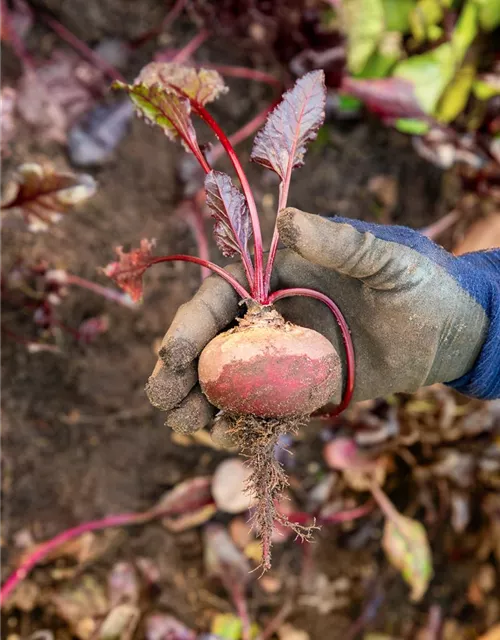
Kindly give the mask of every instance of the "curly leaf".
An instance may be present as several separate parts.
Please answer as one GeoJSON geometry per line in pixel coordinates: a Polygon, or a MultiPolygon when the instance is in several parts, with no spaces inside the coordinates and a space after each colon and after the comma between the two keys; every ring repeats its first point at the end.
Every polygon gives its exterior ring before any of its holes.
{"type": "Polygon", "coordinates": [[[59,222],[63,215],[95,194],[97,186],[95,181],[90,175],[58,172],[49,164],[26,163],[19,166],[16,172],[6,185],[1,204],[2,211],[8,211],[22,215],[32,231],[46,230],[51,223],[59,222]]]}
{"type": "Polygon", "coordinates": [[[109,264],[101,270],[118,285],[121,289],[127,293],[134,302],[141,301],[143,294],[143,289],[142,276],[151,263],[153,257],[151,251],[155,244],[155,240],[141,239],[140,249],[135,249],[128,252],[124,252],[122,247],[117,247],[116,250],[119,260],[109,264]]]}
{"type": "Polygon", "coordinates": [[[214,229],[214,236],[218,247],[225,257],[232,257],[237,253],[248,256],[248,241],[251,235],[250,215],[246,200],[240,190],[236,188],[227,174],[219,171],[211,171],[205,178],[206,200],[212,216],[215,220],[214,229]]]}
{"type": "Polygon", "coordinates": [[[382,542],[384,550],[389,560],[401,573],[404,579],[411,586],[411,600],[420,601],[427,589],[433,573],[431,553],[425,529],[418,521],[397,514],[386,520],[382,542]]]}
{"type": "Polygon", "coordinates": [[[252,160],[276,172],[282,180],[289,178],[292,169],[302,166],[307,143],[313,140],[324,120],[325,110],[326,91],[323,70],[316,70],[305,75],[297,81],[293,88],[285,93],[281,102],[270,114],[264,127],[256,136],[251,156],[252,160]]]}
{"type": "Polygon", "coordinates": [[[214,100],[229,90],[217,70],[198,69],[173,63],[153,62],[143,68],[134,84],[143,84],[150,86],[157,84],[169,92],[174,88],[180,90],[190,98],[203,105],[214,100]]]}
{"type": "Polygon", "coordinates": [[[202,69],[198,71],[192,68],[170,63],[153,62],[144,67],[132,86],[119,81],[113,83],[113,88],[124,89],[128,93],[137,110],[138,114],[151,122],[160,126],[168,137],[174,141],[179,136],[186,145],[192,145],[199,151],[196,135],[191,119],[191,106],[190,99],[203,104],[212,101],[227,90],[219,74],[215,71],[202,69]]]}

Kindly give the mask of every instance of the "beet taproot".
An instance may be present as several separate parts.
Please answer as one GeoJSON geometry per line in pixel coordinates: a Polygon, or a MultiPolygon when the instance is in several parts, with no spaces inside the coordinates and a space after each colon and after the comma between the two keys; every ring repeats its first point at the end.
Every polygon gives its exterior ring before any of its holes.
{"type": "Polygon", "coordinates": [[[199,378],[202,390],[211,403],[220,409],[233,414],[258,416],[269,418],[289,418],[309,415],[328,402],[341,383],[341,370],[340,359],[332,344],[322,335],[315,331],[286,322],[276,310],[266,307],[255,306],[249,310],[237,327],[215,337],[205,348],[201,354],[198,367],[199,378]]]}

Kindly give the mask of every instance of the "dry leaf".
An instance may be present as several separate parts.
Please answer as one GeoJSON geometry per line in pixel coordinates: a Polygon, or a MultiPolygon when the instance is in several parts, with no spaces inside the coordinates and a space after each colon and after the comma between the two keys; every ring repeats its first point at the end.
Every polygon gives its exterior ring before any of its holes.
{"type": "Polygon", "coordinates": [[[95,579],[88,575],[84,575],[78,583],[64,587],[52,596],[52,601],[57,611],[58,615],[68,623],[74,634],[82,640],[90,640],[94,635],[98,627],[98,621],[108,612],[108,602],[102,587],[95,579]]]}
{"type": "Polygon", "coordinates": [[[460,255],[470,252],[490,249],[500,247],[500,212],[487,214],[489,215],[476,221],[468,230],[464,238],[454,249],[453,254],[460,255]]]}
{"type": "Polygon", "coordinates": [[[135,606],[128,604],[123,604],[115,607],[110,611],[99,628],[97,635],[98,640],[131,640],[138,623],[140,616],[140,610],[135,606]]]}
{"type": "Polygon", "coordinates": [[[143,284],[142,280],[144,273],[150,265],[153,258],[152,251],[155,245],[155,239],[149,240],[142,238],[139,249],[134,249],[128,252],[124,252],[122,246],[116,247],[116,252],[118,256],[118,261],[110,263],[102,269],[105,275],[112,279],[119,287],[129,295],[133,302],[138,302],[142,299],[143,293],[143,284]]]}
{"type": "Polygon", "coordinates": [[[230,458],[220,463],[215,472],[212,481],[212,496],[218,508],[223,511],[233,514],[240,513],[249,509],[255,501],[246,491],[247,483],[252,471],[243,461],[237,458],[230,458]]]}
{"type": "Polygon", "coordinates": [[[43,164],[33,163],[26,163],[19,166],[14,174],[6,184],[2,199],[1,210],[23,216],[31,231],[46,230],[50,224],[59,222],[63,215],[67,213],[77,205],[93,196],[97,187],[95,180],[88,174],[75,174],[68,172],[59,172],[48,162],[43,164]]]}
{"type": "Polygon", "coordinates": [[[382,543],[385,552],[389,560],[401,573],[404,579],[411,586],[411,600],[416,602],[421,600],[427,589],[433,574],[431,553],[425,529],[421,523],[417,521],[398,514],[386,519],[382,543]]]}
{"type": "Polygon", "coordinates": [[[0,106],[1,155],[4,157],[10,156],[10,143],[14,138],[16,131],[16,122],[14,116],[15,107],[17,98],[17,92],[11,87],[6,86],[1,89],[0,106]]]}
{"type": "Polygon", "coordinates": [[[487,632],[479,637],[478,640],[500,640],[500,624],[498,624],[493,627],[487,632]]]}

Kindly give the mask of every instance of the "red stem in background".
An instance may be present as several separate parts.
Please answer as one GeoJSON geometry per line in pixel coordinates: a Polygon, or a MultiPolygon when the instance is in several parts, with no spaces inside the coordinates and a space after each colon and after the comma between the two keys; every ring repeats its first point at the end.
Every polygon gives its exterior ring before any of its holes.
{"type": "Polygon", "coordinates": [[[131,300],[129,296],[113,289],[105,287],[75,275],[67,274],[67,278],[63,284],[74,285],[91,291],[105,298],[127,307],[134,307],[135,303],[131,300]]]}
{"type": "Polygon", "coordinates": [[[192,256],[180,254],[169,256],[163,256],[152,259],[149,263],[147,268],[155,264],[158,264],[163,262],[180,261],[191,262],[206,267],[220,276],[233,287],[237,294],[244,300],[252,297],[248,291],[230,274],[221,267],[207,260],[192,256]]]}
{"type": "Polygon", "coordinates": [[[400,515],[396,508],[388,497],[374,479],[370,486],[370,490],[374,498],[378,504],[380,508],[386,517],[390,520],[396,523],[400,519],[400,515]]]}
{"type": "Polygon", "coordinates": [[[35,566],[45,559],[49,554],[67,542],[76,538],[85,533],[119,526],[143,524],[155,519],[199,508],[211,503],[197,501],[196,503],[185,505],[182,510],[169,508],[162,510],[153,509],[142,513],[131,513],[119,514],[87,522],[66,530],[47,541],[38,545],[35,549],[7,579],[0,590],[0,605],[5,603],[6,599],[21,581],[25,579],[35,566]]]}
{"type": "Polygon", "coordinates": [[[172,59],[172,62],[179,64],[183,63],[194,53],[209,36],[211,34],[207,29],[203,29],[194,37],[183,47],[178,51],[172,59]]]}
{"type": "Polygon", "coordinates": [[[26,68],[34,71],[35,65],[33,59],[27,50],[22,40],[14,28],[12,24],[8,7],[5,0],[1,0],[0,6],[1,8],[2,30],[8,34],[8,41],[12,47],[16,55],[26,68]]]}
{"type": "MultiPolygon", "coordinates": [[[[194,198],[192,206],[189,204],[183,209],[182,204],[179,213],[182,213],[185,220],[193,233],[199,256],[199,258],[205,261],[209,261],[209,249],[207,237],[205,230],[203,213],[200,210],[194,198]]],[[[201,266],[201,277],[203,281],[211,273],[209,268],[205,266],[201,266]]],[[[200,190],[204,193],[204,189],[200,190]]]]}
{"type": "Polygon", "coordinates": [[[40,18],[62,39],[79,53],[84,58],[91,62],[106,75],[112,80],[119,80],[126,83],[124,76],[116,69],[100,56],[97,54],[59,22],[50,16],[40,12],[40,18]]]}
{"type": "Polygon", "coordinates": [[[282,84],[276,77],[271,74],[261,70],[238,66],[206,63],[193,63],[192,66],[198,69],[209,69],[217,71],[224,76],[251,80],[264,83],[282,89],[282,84]]]}
{"type": "MultiPolygon", "coordinates": [[[[264,302],[264,295],[263,280],[264,276],[263,261],[263,251],[262,238],[259,219],[256,204],[247,178],[232,145],[226,135],[215,120],[203,105],[194,100],[190,100],[192,107],[196,112],[212,130],[223,146],[231,161],[239,179],[248,204],[254,237],[254,246],[255,276],[252,291],[252,296],[259,302],[264,302]]],[[[185,95],[183,91],[178,91],[183,95],[185,95]]]]}
{"type": "Polygon", "coordinates": [[[311,289],[303,288],[291,288],[289,289],[276,291],[269,296],[266,302],[269,304],[273,304],[279,300],[289,297],[298,296],[310,297],[318,300],[324,303],[330,310],[334,316],[341,330],[342,338],[344,343],[346,358],[346,383],[341,402],[333,411],[329,413],[330,418],[337,415],[346,409],[351,400],[354,388],[355,378],[355,357],[354,348],[348,325],[339,307],[327,296],[311,289]]]}
{"type": "Polygon", "coordinates": [[[187,0],[176,0],[174,5],[167,13],[163,19],[159,27],[155,28],[144,33],[131,42],[131,47],[136,48],[144,44],[152,38],[160,34],[176,20],[183,10],[187,3],[187,0]]]}
{"type": "MultiPolygon", "coordinates": [[[[374,504],[371,500],[364,504],[354,508],[337,512],[323,517],[319,516],[316,517],[316,522],[321,525],[348,522],[366,516],[373,510],[374,504]]],[[[286,516],[290,521],[297,524],[306,525],[310,524],[313,519],[312,515],[306,512],[294,512],[286,516]]]]}

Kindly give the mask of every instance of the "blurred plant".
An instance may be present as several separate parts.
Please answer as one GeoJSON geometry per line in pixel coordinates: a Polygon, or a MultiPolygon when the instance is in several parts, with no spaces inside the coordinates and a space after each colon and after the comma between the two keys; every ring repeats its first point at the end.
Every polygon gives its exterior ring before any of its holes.
{"type": "MultiPolygon", "coordinates": [[[[99,285],[61,269],[54,269],[48,260],[32,263],[20,258],[1,275],[1,296],[4,307],[4,316],[8,316],[9,310],[23,310],[31,319],[30,337],[22,336],[8,326],[7,322],[2,323],[2,332],[11,339],[26,346],[29,352],[49,351],[58,352],[59,332],[65,331],[82,343],[89,343],[108,329],[108,322],[105,316],[86,319],[76,328],[68,326],[59,319],[58,308],[67,296],[71,287],[85,288],[107,299],[128,307],[134,306],[132,300],[126,295],[113,289],[99,285]]],[[[18,168],[6,183],[1,205],[2,217],[7,220],[20,216],[32,232],[46,231],[79,205],[93,196],[96,190],[96,183],[90,175],[76,175],[70,172],[59,172],[49,163],[25,163],[18,168]]]]}

